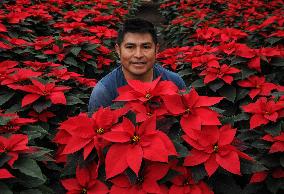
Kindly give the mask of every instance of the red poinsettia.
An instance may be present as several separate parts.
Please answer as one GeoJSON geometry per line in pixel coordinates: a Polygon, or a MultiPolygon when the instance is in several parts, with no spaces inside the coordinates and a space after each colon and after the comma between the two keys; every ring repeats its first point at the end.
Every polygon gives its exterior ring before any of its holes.
{"type": "Polygon", "coordinates": [[[211,110],[209,107],[221,101],[224,97],[217,97],[199,96],[195,89],[193,87],[188,94],[180,95],[169,95],[162,97],[169,112],[175,115],[182,115],[180,122],[181,126],[183,130],[194,129],[200,130],[202,125],[219,125],[221,124],[218,118],[219,114],[215,111],[211,110]]]}
{"type": "Polygon", "coordinates": [[[245,58],[249,58],[250,60],[248,64],[248,67],[252,69],[256,69],[259,72],[261,72],[261,68],[260,63],[261,59],[267,61],[267,62],[269,61],[268,59],[274,56],[280,56],[280,49],[276,48],[272,48],[268,47],[257,49],[252,49],[247,46],[248,45],[242,44],[238,44],[238,46],[235,53],[238,56],[240,56],[245,58]]]}
{"type": "Polygon", "coordinates": [[[146,119],[151,117],[152,115],[156,115],[158,119],[159,118],[160,118],[168,113],[168,111],[163,102],[161,98],[152,98],[155,99],[148,102],[143,103],[141,102],[129,102],[125,104],[125,108],[135,112],[136,114],[136,120],[138,123],[141,122],[145,121],[146,119]]]}
{"type": "Polygon", "coordinates": [[[191,68],[193,69],[199,67],[213,66],[211,67],[219,66],[219,64],[218,60],[221,59],[212,54],[208,54],[204,55],[191,57],[185,60],[187,61],[192,63],[192,64],[191,68]]]}
{"type": "Polygon", "coordinates": [[[248,160],[252,160],[249,156],[242,152],[232,145],[231,145],[236,133],[236,129],[232,129],[230,125],[223,125],[219,130],[217,126],[203,126],[201,131],[191,130],[182,136],[185,141],[193,147],[189,155],[185,158],[184,163],[185,166],[193,166],[204,163],[205,169],[208,175],[210,176],[216,171],[219,166],[234,174],[240,175],[240,165],[239,156],[248,160]]]}
{"type": "Polygon", "coordinates": [[[40,36],[36,37],[33,44],[31,45],[34,46],[35,50],[39,50],[43,48],[44,47],[51,45],[55,41],[53,37],[51,36],[40,36]]]}
{"type": "Polygon", "coordinates": [[[39,120],[40,121],[44,122],[48,122],[49,118],[50,118],[57,116],[53,113],[49,111],[44,111],[40,113],[38,113],[34,111],[31,111],[27,114],[30,116],[39,120]]]}
{"type": "Polygon", "coordinates": [[[8,164],[12,167],[14,163],[18,158],[18,155],[29,150],[29,147],[27,146],[28,142],[28,137],[27,135],[19,134],[12,134],[11,136],[6,138],[2,136],[0,136],[0,153],[5,153],[12,158],[8,161],[8,164]]]}
{"type": "Polygon", "coordinates": [[[95,33],[99,38],[107,38],[105,39],[113,38],[117,37],[117,31],[113,29],[109,29],[108,27],[104,26],[91,26],[93,27],[89,27],[88,29],[91,33],[95,33]]]}
{"type": "Polygon", "coordinates": [[[55,138],[54,141],[58,143],[66,145],[62,153],[63,155],[73,153],[81,149],[84,149],[83,155],[85,160],[94,148],[99,152],[108,144],[102,137],[104,133],[108,132],[112,126],[116,123],[119,116],[117,112],[110,110],[110,108],[101,108],[93,114],[91,118],[86,114],[81,114],[75,117],[70,118],[62,123],[59,127],[60,131],[55,138]]]}
{"type": "Polygon", "coordinates": [[[224,64],[220,66],[219,63],[215,63],[214,65],[208,65],[206,69],[202,71],[199,75],[201,75],[205,76],[204,81],[205,84],[209,84],[208,83],[213,81],[217,79],[217,78],[221,79],[228,84],[232,84],[231,83],[233,80],[232,74],[235,74],[240,72],[240,70],[236,68],[228,66],[227,64],[224,64]]]}
{"type": "Polygon", "coordinates": [[[14,177],[7,169],[3,168],[1,169],[0,170],[0,179],[14,178],[14,177]]]}
{"type": "Polygon", "coordinates": [[[52,48],[51,50],[45,50],[43,53],[47,55],[56,55],[58,60],[61,62],[64,58],[65,56],[66,55],[62,52],[64,52],[64,49],[59,48],[59,46],[58,46],[54,44],[53,43],[52,48]]]}
{"type": "Polygon", "coordinates": [[[265,77],[262,76],[260,77],[254,75],[249,77],[247,78],[249,79],[238,81],[238,85],[242,86],[240,87],[245,87],[252,88],[249,93],[249,95],[253,100],[253,98],[258,95],[265,96],[271,95],[270,94],[272,90],[277,88],[277,85],[265,81],[265,77]]]}
{"type": "Polygon", "coordinates": [[[14,132],[20,129],[21,126],[36,122],[37,120],[29,118],[21,118],[16,114],[18,113],[1,113],[1,109],[0,111],[0,116],[4,118],[6,117],[9,121],[4,126],[0,126],[0,133],[9,133],[14,132]]]}
{"type": "Polygon", "coordinates": [[[262,171],[254,173],[253,174],[251,177],[250,182],[251,183],[259,183],[265,181],[268,175],[271,174],[272,177],[276,179],[280,179],[282,178],[283,180],[284,176],[284,170],[281,168],[277,168],[269,171],[267,169],[266,171],[262,171]]]}
{"type": "Polygon", "coordinates": [[[68,79],[73,78],[81,76],[80,74],[73,72],[68,71],[67,68],[53,68],[51,72],[47,74],[47,75],[51,77],[54,76],[59,79],[64,80],[70,80],[68,79]]]}
{"type": "Polygon", "coordinates": [[[281,101],[275,102],[273,99],[269,100],[267,98],[263,97],[260,97],[255,103],[251,103],[243,106],[242,107],[245,112],[251,113],[253,114],[250,120],[250,128],[252,129],[257,127],[261,125],[264,125],[270,122],[270,121],[275,122],[279,118],[279,114],[280,113],[276,112],[284,108],[284,103],[281,101]]]}
{"type": "Polygon", "coordinates": [[[155,194],[168,194],[167,188],[163,185],[158,185],[157,181],[163,178],[167,173],[170,167],[166,164],[160,163],[153,163],[149,164],[147,162],[145,166],[143,169],[139,174],[136,179],[134,183],[130,183],[128,178],[127,176],[123,174],[116,177],[110,180],[113,184],[112,188],[111,186],[110,194],[146,194],[150,193],[155,194]]]}
{"type": "Polygon", "coordinates": [[[66,104],[66,99],[63,92],[70,89],[70,87],[64,86],[56,86],[55,83],[50,83],[44,84],[39,81],[35,79],[30,80],[34,84],[32,85],[28,85],[22,86],[16,85],[10,86],[11,88],[31,93],[26,95],[25,96],[22,100],[22,107],[23,107],[30,104],[34,102],[42,96],[46,98],[46,99],[50,99],[53,104],[66,104]]]}
{"type": "Polygon", "coordinates": [[[119,96],[113,101],[139,101],[144,102],[148,101],[154,97],[159,97],[165,95],[167,95],[176,94],[178,90],[177,86],[172,82],[170,81],[163,81],[159,82],[161,78],[161,76],[158,77],[158,78],[151,82],[144,82],[137,80],[128,80],[128,85],[123,86],[119,88],[118,89],[119,96]]]}
{"type": "Polygon", "coordinates": [[[104,66],[110,66],[110,63],[114,61],[113,60],[106,58],[102,56],[98,56],[97,59],[97,68],[100,69],[104,66]]]}
{"type": "Polygon", "coordinates": [[[248,34],[238,29],[232,28],[227,28],[229,27],[222,29],[220,29],[220,35],[221,33],[220,37],[222,42],[235,41],[239,39],[244,38],[248,36],[248,34]]]}
{"type": "Polygon", "coordinates": [[[27,79],[37,77],[43,74],[41,73],[43,72],[36,72],[30,69],[23,69],[25,68],[17,69],[15,68],[13,72],[8,76],[6,76],[6,78],[1,81],[1,85],[9,85],[14,83],[18,83],[22,81],[29,80],[27,79]]]}
{"type": "Polygon", "coordinates": [[[181,64],[181,60],[182,60],[184,56],[184,52],[188,50],[188,47],[176,47],[172,48],[166,49],[158,54],[157,57],[159,60],[159,61],[163,63],[163,66],[167,66],[168,65],[175,71],[178,65],[181,64]]]}
{"type": "Polygon", "coordinates": [[[109,192],[107,186],[99,180],[97,179],[98,175],[97,169],[97,165],[98,164],[94,163],[93,164],[86,167],[81,167],[77,166],[76,171],[76,177],[74,178],[69,179],[61,180],[61,182],[65,189],[67,189],[67,193],[65,194],[106,194],[109,192]]]}
{"type": "Polygon", "coordinates": [[[106,169],[106,177],[110,178],[117,175],[121,173],[129,166],[135,173],[137,176],[140,169],[143,157],[144,158],[151,161],[168,162],[168,155],[177,155],[174,147],[171,141],[167,135],[160,131],[156,130],[156,117],[152,115],[152,117],[143,122],[140,126],[134,126],[132,122],[128,119],[124,117],[123,122],[117,127],[110,132],[104,134],[103,138],[109,141],[114,143],[110,148],[107,153],[105,161],[106,169]]]}
{"type": "Polygon", "coordinates": [[[214,194],[214,193],[203,181],[199,181],[197,182],[194,180],[193,179],[192,174],[190,170],[182,166],[176,166],[172,168],[179,173],[181,173],[170,180],[174,184],[170,187],[169,192],[169,194],[214,194]]]}
{"type": "Polygon", "coordinates": [[[263,137],[262,139],[266,141],[273,142],[272,146],[270,148],[269,153],[282,152],[284,152],[284,132],[281,132],[281,134],[277,136],[272,136],[268,134],[263,137]]]}

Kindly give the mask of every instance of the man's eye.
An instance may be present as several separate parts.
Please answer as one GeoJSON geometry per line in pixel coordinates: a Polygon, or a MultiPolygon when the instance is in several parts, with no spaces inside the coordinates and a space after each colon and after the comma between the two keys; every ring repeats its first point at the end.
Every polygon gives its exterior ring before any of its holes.
{"type": "Polygon", "coordinates": [[[145,44],[144,49],[150,49],[152,47],[148,45],[146,45],[145,44]]]}

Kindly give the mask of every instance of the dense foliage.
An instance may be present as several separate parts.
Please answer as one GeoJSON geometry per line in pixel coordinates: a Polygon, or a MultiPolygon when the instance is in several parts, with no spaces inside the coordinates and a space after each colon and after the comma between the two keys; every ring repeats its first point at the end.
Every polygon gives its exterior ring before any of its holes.
{"type": "Polygon", "coordinates": [[[65,1],[61,0],[17,0],[13,1],[5,0],[0,5],[0,186],[1,194],[24,193],[102,193],[120,194],[127,193],[167,193],[174,194],[245,193],[249,194],[280,193],[284,191],[284,122],[284,91],[283,2],[279,0],[269,1],[228,1],[224,0],[160,1],[160,11],[167,20],[161,29],[169,48],[158,54],[158,63],[179,73],[186,82],[188,89],[181,91],[171,82],[157,79],[150,83],[142,83],[138,81],[129,81],[127,85],[118,90],[119,94],[113,106],[99,109],[90,118],[86,112],[88,99],[92,88],[100,78],[114,68],[117,59],[113,51],[113,42],[117,35],[117,30],[123,18],[133,15],[141,1],[96,0],[92,1],[76,0],[65,1]]]}

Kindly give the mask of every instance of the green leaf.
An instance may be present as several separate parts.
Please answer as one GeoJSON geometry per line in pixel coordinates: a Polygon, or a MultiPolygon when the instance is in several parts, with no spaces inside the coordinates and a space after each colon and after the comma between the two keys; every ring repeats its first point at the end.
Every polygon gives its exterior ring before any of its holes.
{"type": "Polygon", "coordinates": [[[193,178],[195,181],[196,182],[197,182],[203,179],[207,176],[207,172],[205,170],[204,166],[200,165],[196,166],[193,166],[191,169],[192,174],[193,178]]]}
{"type": "Polygon", "coordinates": [[[242,194],[255,194],[262,189],[263,185],[259,184],[250,184],[246,185],[242,192],[242,194]]]}
{"type": "Polygon", "coordinates": [[[224,86],[224,82],[220,80],[216,80],[210,83],[209,84],[209,88],[213,91],[215,92],[223,86],[224,86]]]}
{"type": "Polygon", "coordinates": [[[0,188],[1,194],[13,194],[13,193],[9,188],[7,185],[2,182],[0,182],[0,188]]]}
{"type": "Polygon", "coordinates": [[[22,131],[23,133],[28,135],[29,140],[34,140],[32,139],[40,138],[40,139],[49,134],[45,129],[38,125],[27,125],[22,127],[22,131]]]}
{"type": "Polygon", "coordinates": [[[242,189],[241,188],[231,176],[219,174],[216,179],[211,179],[212,181],[212,185],[214,185],[214,192],[222,194],[238,194],[242,193],[242,189]]]}
{"type": "Polygon", "coordinates": [[[67,104],[65,105],[70,105],[83,104],[84,106],[85,103],[79,98],[75,96],[66,96],[66,98],[67,104]]]}
{"type": "Polygon", "coordinates": [[[242,80],[249,77],[249,76],[253,75],[257,73],[255,70],[250,69],[246,67],[243,67],[242,65],[241,70],[242,76],[242,80]]]}
{"type": "Polygon", "coordinates": [[[134,171],[133,171],[129,168],[127,168],[125,172],[131,184],[135,184],[137,180],[137,177],[134,171]]]}
{"type": "Polygon", "coordinates": [[[250,161],[242,159],[240,160],[241,162],[241,173],[244,174],[250,174],[263,171],[268,170],[263,164],[257,161],[250,161]]]}
{"type": "Polygon", "coordinates": [[[10,92],[6,91],[5,93],[0,95],[0,106],[7,102],[9,100],[14,96],[15,92],[10,92]]]}
{"type": "Polygon", "coordinates": [[[7,123],[13,118],[11,117],[4,117],[0,116],[0,126],[4,126],[8,124],[7,123]]]}
{"type": "Polygon", "coordinates": [[[36,189],[28,189],[30,190],[21,191],[20,194],[42,194],[42,192],[40,190],[36,189]]]}
{"type": "Polygon", "coordinates": [[[268,190],[275,194],[277,194],[281,192],[281,189],[283,192],[284,187],[284,183],[283,178],[276,179],[271,177],[272,176],[269,176],[266,181],[267,188],[270,189],[268,190]]]}
{"type": "Polygon", "coordinates": [[[77,152],[76,153],[68,155],[67,158],[67,162],[60,176],[63,178],[67,176],[69,177],[70,176],[75,174],[76,167],[78,163],[80,160],[80,154],[81,153],[77,152]]]}
{"type": "Polygon", "coordinates": [[[248,95],[249,91],[249,90],[241,88],[240,89],[238,86],[237,90],[236,94],[237,93],[235,101],[238,101],[244,98],[248,95]]]}
{"type": "Polygon", "coordinates": [[[270,125],[266,125],[262,127],[264,130],[264,131],[273,136],[277,136],[280,135],[281,131],[281,130],[284,126],[284,122],[282,121],[277,121],[279,122],[268,124],[270,125]]]}
{"type": "Polygon", "coordinates": [[[91,65],[96,68],[97,68],[97,63],[96,62],[92,60],[88,60],[87,63],[91,65]]]}
{"type": "Polygon", "coordinates": [[[225,110],[215,107],[211,107],[209,108],[221,114],[222,114],[226,111],[225,110]]]}
{"type": "Polygon", "coordinates": [[[50,107],[51,107],[52,104],[50,100],[45,101],[47,100],[43,101],[37,101],[34,103],[33,104],[33,108],[36,112],[40,113],[50,107]]]}
{"type": "Polygon", "coordinates": [[[1,153],[0,156],[0,168],[12,158],[12,157],[7,154],[3,153],[1,153]]]}
{"type": "Polygon", "coordinates": [[[233,65],[241,63],[246,63],[247,61],[247,59],[240,57],[234,57],[231,61],[230,65],[233,65]]]}
{"type": "Polygon", "coordinates": [[[173,143],[178,154],[178,156],[176,157],[181,158],[186,157],[189,153],[188,149],[184,145],[179,142],[175,141],[173,141],[173,143]]]}
{"type": "Polygon", "coordinates": [[[232,102],[234,102],[236,97],[236,88],[230,85],[226,85],[224,86],[220,89],[218,91],[219,94],[223,96],[228,100],[232,102]]]}
{"type": "Polygon", "coordinates": [[[78,67],[78,64],[76,60],[72,57],[66,57],[64,60],[65,63],[69,65],[78,67]]]}
{"type": "Polygon", "coordinates": [[[282,156],[284,155],[280,156],[280,164],[283,168],[284,166],[284,156],[282,156]]]}
{"type": "Polygon", "coordinates": [[[45,55],[35,55],[35,58],[42,59],[46,59],[49,58],[45,55]]]}
{"type": "Polygon", "coordinates": [[[266,142],[262,140],[257,140],[253,142],[252,142],[251,146],[256,148],[259,149],[265,149],[269,150],[270,146],[270,143],[266,142]]]}
{"type": "Polygon", "coordinates": [[[220,118],[222,124],[226,124],[230,123],[232,125],[236,122],[245,120],[249,120],[250,118],[250,116],[246,113],[239,113],[241,114],[234,115],[230,117],[226,117],[224,116],[220,118]]]}
{"type": "Polygon", "coordinates": [[[21,184],[22,185],[27,188],[32,188],[30,189],[41,186],[42,185],[46,182],[46,178],[43,174],[44,179],[45,180],[43,180],[33,177],[23,174],[20,174],[16,177],[20,180],[19,181],[21,184]]]}
{"type": "Polygon", "coordinates": [[[187,76],[192,74],[192,71],[188,68],[184,69],[183,69],[179,71],[178,70],[178,74],[182,77],[187,76]]]}
{"type": "Polygon", "coordinates": [[[53,150],[42,147],[33,146],[32,148],[36,150],[35,152],[29,154],[29,158],[34,159],[38,161],[53,161],[55,160],[51,158],[53,157],[47,157],[47,155],[51,153],[53,150]]]}
{"type": "Polygon", "coordinates": [[[159,184],[163,184],[171,180],[176,176],[181,174],[181,173],[172,169],[170,169],[166,175],[166,176],[162,178],[162,179],[158,181],[159,184]]]}
{"type": "Polygon", "coordinates": [[[278,67],[283,67],[284,65],[284,58],[273,58],[270,63],[272,65],[278,67]]]}
{"type": "Polygon", "coordinates": [[[45,181],[45,178],[44,178],[40,168],[35,160],[27,158],[21,158],[14,162],[14,168],[17,169],[24,174],[32,177],[37,178],[43,181],[45,181]]]}
{"type": "Polygon", "coordinates": [[[91,51],[96,50],[99,46],[99,44],[89,44],[83,47],[83,49],[87,51],[91,51]]]}
{"type": "Polygon", "coordinates": [[[81,47],[74,47],[69,51],[72,53],[76,56],[78,55],[81,50],[81,47]]]}
{"type": "Polygon", "coordinates": [[[205,86],[203,80],[204,79],[197,79],[199,80],[194,80],[196,81],[192,82],[191,86],[194,88],[198,88],[203,87],[205,86]]]}
{"type": "Polygon", "coordinates": [[[272,45],[276,43],[282,39],[284,38],[280,37],[270,37],[266,39],[265,38],[265,42],[271,43],[269,44],[272,45]]]}

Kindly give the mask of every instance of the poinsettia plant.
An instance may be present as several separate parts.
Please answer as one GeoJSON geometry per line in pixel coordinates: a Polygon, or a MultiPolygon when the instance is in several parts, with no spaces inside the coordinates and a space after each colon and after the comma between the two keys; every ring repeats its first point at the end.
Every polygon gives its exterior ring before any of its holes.
{"type": "Polygon", "coordinates": [[[115,67],[115,56],[112,50],[113,42],[117,35],[117,30],[123,18],[132,15],[140,3],[136,1],[130,2],[126,4],[121,1],[114,0],[102,1],[81,1],[73,0],[69,1],[53,0],[40,1],[24,0],[13,1],[3,0],[0,5],[0,124],[0,179],[0,193],[65,193],[64,187],[60,183],[60,177],[64,170],[64,166],[56,162],[55,157],[58,147],[53,141],[58,125],[69,117],[77,114],[86,111],[89,95],[93,87],[100,78],[115,67]]]}
{"type": "Polygon", "coordinates": [[[160,30],[164,37],[167,48],[158,54],[158,63],[180,74],[186,82],[187,88],[180,92],[175,85],[168,81],[155,80],[151,83],[142,83],[138,81],[129,81],[127,85],[118,90],[119,95],[111,107],[100,108],[90,116],[86,112],[88,100],[92,88],[98,80],[115,67],[116,57],[112,49],[117,30],[123,19],[133,15],[142,1],[98,0],[91,1],[79,0],[46,0],[42,1],[24,0],[2,0],[0,6],[0,188],[1,193],[133,193],[245,193],[249,194],[282,193],[284,189],[283,150],[284,85],[283,74],[283,4],[282,0],[266,1],[230,1],[224,0],[160,1],[160,12],[166,19],[160,30]]]}
{"type": "MultiPolygon", "coordinates": [[[[160,11],[166,19],[163,30],[164,35],[169,48],[158,54],[160,64],[177,72],[186,80],[188,85],[195,88],[198,93],[223,97],[222,101],[216,105],[214,109],[223,115],[219,119],[223,126],[218,130],[226,132],[226,138],[218,139],[217,132],[213,133],[216,127],[202,127],[201,134],[189,133],[184,136],[186,141],[192,146],[191,154],[185,160],[189,167],[205,161],[205,169],[208,175],[215,172],[213,166],[226,165],[214,152],[206,150],[207,146],[219,142],[223,145],[227,145],[224,141],[228,141],[230,136],[234,134],[237,139],[232,142],[239,144],[241,150],[245,149],[247,154],[252,157],[254,162],[250,163],[241,158],[240,169],[234,168],[235,174],[242,173],[242,177],[218,175],[218,171],[209,177],[209,182],[214,184],[214,192],[219,193],[282,193],[284,188],[283,181],[284,176],[283,155],[283,142],[281,138],[283,131],[283,63],[283,18],[281,14],[283,2],[279,1],[218,1],[212,0],[208,1],[168,1],[160,3],[160,11]],[[209,139],[204,143],[196,140],[206,131],[204,135],[217,136],[209,139]]],[[[248,158],[235,152],[233,157],[248,158]]],[[[228,167],[234,167],[231,162],[228,167]]],[[[215,146],[217,151],[220,146],[215,146]]]]}
{"type": "MultiPolygon", "coordinates": [[[[180,91],[171,81],[160,81],[160,76],[150,84],[136,80],[129,80],[128,85],[118,88],[119,95],[114,101],[124,102],[122,107],[116,108],[99,108],[90,118],[85,113],[68,119],[60,125],[58,133],[54,139],[62,148],[58,154],[58,159],[67,154],[74,154],[72,158],[66,160],[66,165],[73,165],[78,168],[92,162],[98,163],[97,169],[92,169],[101,175],[101,180],[109,187],[109,193],[134,193],[138,192],[145,193],[176,193],[193,192],[197,190],[202,193],[213,193],[212,186],[208,186],[203,180],[206,176],[211,177],[218,170],[234,174],[241,175],[240,166],[240,157],[253,163],[254,159],[241,150],[239,140],[235,135],[237,130],[229,125],[220,126],[220,114],[212,109],[215,104],[221,101],[222,97],[199,96],[193,88],[188,91],[180,91]],[[197,179],[191,169],[193,167],[199,171],[204,173],[204,177],[197,179]],[[146,114],[141,120],[141,112],[136,108],[137,106],[147,110],[146,114]],[[186,178],[183,182],[177,182],[179,176],[186,178]]],[[[98,192],[107,193],[107,190],[102,191],[102,187],[90,188],[85,183],[86,187],[79,187],[78,192],[94,193],[98,192]]],[[[66,185],[67,180],[63,179],[62,183],[68,191],[71,186],[66,185]]],[[[96,177],[91,181],[95,181],[96,177]]]]}

